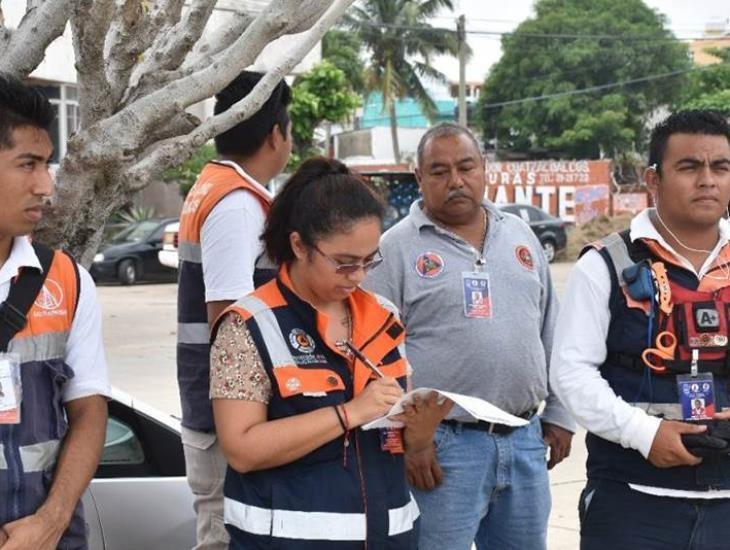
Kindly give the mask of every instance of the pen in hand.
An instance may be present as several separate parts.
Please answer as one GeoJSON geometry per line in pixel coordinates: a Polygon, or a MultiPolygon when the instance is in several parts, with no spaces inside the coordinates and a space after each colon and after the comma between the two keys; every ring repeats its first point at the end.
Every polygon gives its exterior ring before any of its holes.
{"type": "Polygon", "coordinates": [[[354,356],[364,364],[380,378],[384,378],[385,376],[383,372],[374,364],[349,340],[344,343],[354,356]]]}

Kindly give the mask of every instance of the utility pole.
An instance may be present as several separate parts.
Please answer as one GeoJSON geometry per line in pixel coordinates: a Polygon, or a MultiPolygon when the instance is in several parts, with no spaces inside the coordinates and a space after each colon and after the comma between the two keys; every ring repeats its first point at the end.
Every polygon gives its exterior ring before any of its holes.
{"type": "Polygon", "coordinates": [[[458,60],[459,58],[459,78],[458,101],[458,121],[460,125],[467,126],[466,93],[466,56],[467,48],[466,41],[465,16],[462,14],[457,20],[458,60]]]}

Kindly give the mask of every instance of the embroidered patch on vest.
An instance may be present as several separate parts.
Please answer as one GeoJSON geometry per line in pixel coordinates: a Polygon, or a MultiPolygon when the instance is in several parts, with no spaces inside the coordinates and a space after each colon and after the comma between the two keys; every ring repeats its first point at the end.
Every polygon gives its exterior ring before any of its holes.
{"type": "Polygon", "coordinates": [[[53,279],[47,278],[44,283],[34,302],[35,309],[32,312],[33,317],[37,318],[42,317],[50,317],[65,316],[68,308],[64,307],[64,293],[60,284],[53,279]]]}
{"type": "Polygon", "coordinates": [[[532,255],[528,247],[521,245],[516,248],[515,251],[516,256],[520,264],[527,269],[532,271],[534,268],[534,264],[533,260],[532,255]]]}
{"type": "Polygon", "coordinates": [[[295,327],[289,334],[289,341],[293,348],[302,353],[312,353],[315,348],[315,343],[312,337],[303,330],[295,327]]]}
{"type": "Polygon", "coordinates": [[[433,252],[425,252],[416,258],[415,268],[418,275],[424,278],[435,278],[443,272],[444,267],[444,263],[443,259],[440,255],[433,252]]]}

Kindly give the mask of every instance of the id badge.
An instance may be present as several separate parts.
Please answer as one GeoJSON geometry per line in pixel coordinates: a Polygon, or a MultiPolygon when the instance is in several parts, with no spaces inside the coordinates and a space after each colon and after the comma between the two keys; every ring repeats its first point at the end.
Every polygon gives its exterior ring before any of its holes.
{"type": "Polygon", "coordinates": [[[677,379],[679,399],[682,409],[682,415],[684,420],[701,420],[710,419],[714,416],[715,410],[714,387],[714,381],[711,373],[701,373],[696,376],[686,375],[678,375],[677,379]]]}
{"type": "Polygon", "coordinates": [[[21,419],[20,416],[22,393],[19,356],[15,354],[0,353],[0,424],[19,424],[21,419]]]}
{"type": "Polygon", "coordinates": [[[383,428],[379,430],[381,450],[394,454],[400,454],[404,453],[404,448],[402,436],[402,428],[383,428]]]}
{"type": "Polygon", "coordinates": [[[465,316],[469,318],[492,318],[492,307],[488,274],[481,272],[462,272],[463,303],[465,316]]]}

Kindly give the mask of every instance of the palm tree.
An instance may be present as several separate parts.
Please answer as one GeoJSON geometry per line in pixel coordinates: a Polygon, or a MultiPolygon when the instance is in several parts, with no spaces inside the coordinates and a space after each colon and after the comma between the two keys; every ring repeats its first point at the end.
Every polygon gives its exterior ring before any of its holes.
{"type": "Polygon", "coordinates": [[[446,82],[445,76],[430,65],[431,58],[438,54],[458,54],[458,42],[456,32],[435,29],[426,22],[444,8],[453,9],[453,0],[361,0],[345,15],[345,24],[357,31],[365,48],[369,51],[370,59],[366,67],[366,89],[370,92],[380,92],[383,99],[383,111],[389,113],[395,163],[400,163],[400,151],[398,142],[395,104],[397,100],[410,97],[418,102],[427,118],[432,121],[437,113],[436,105],[425,89],[422,78],[427,77],[440,82],[446,82]]]}

